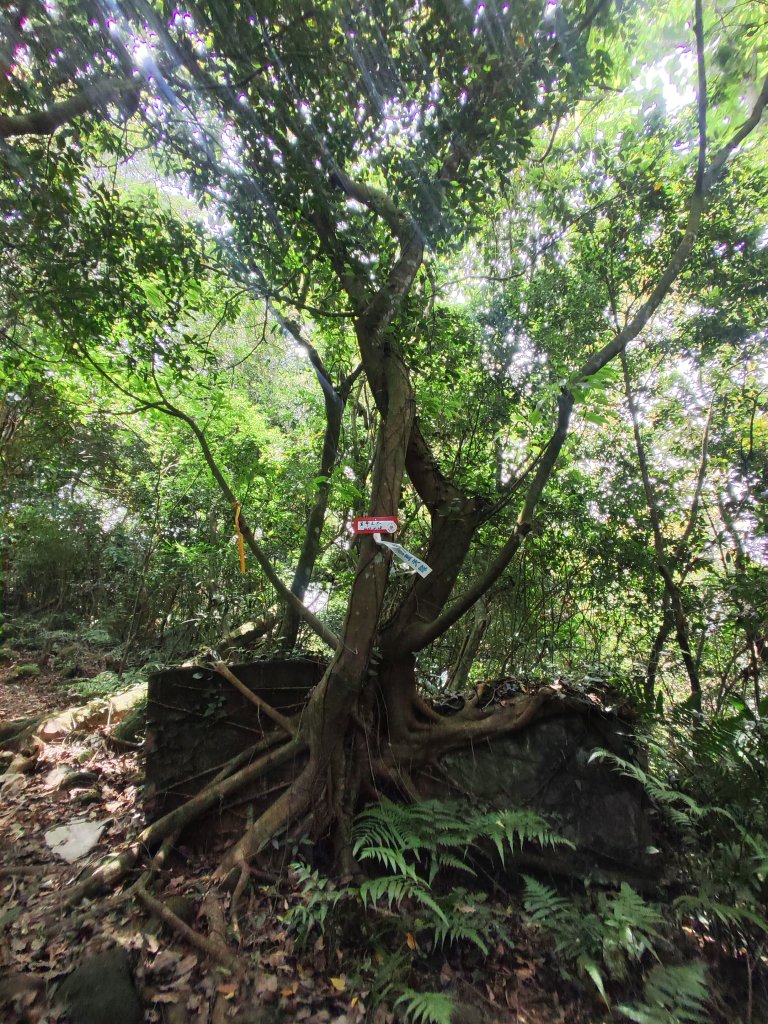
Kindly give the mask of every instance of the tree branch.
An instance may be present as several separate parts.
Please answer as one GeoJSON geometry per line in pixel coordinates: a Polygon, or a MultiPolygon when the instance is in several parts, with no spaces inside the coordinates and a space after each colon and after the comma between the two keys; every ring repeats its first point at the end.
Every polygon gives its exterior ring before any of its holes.
{"type": "MultiPolygon", "coordinates": [[[[239,518],[239,527],[243,537],[267,578],[284,601],[299,614],[322,640],[333,649],[337,649],[341,643],[338,637],[314,615],[280,578],[270,560],[257,541],[241,511],[239,518]]],[[[176,407],[163,397],[157,408],[187,424],[199,443],[205,461],[221,492],[233,508],[237,505],[237,500],[213,455],[202,430],[193,418],[176,407]]]]}
{"type": "Polygon", "coordinates": [[[697,476],[689,517],[683,533],[678,543],[678,558],[682,555],[696,525],[701,497],[705,481],[708,462],[709,435],[714,411],[714,396],[710,404],[702,438],[700,461],[697,476]]]}
{"type": "Polygon", "coordinates": [[[404,639],[404,648],[413,651],[420,650],[443,633],[462,617],[490,588],[502,574],[530,531],[536,506],[553,471],[558,457],[567,438],[574,397],[570,391],[564,390],[558,398],[558,421],[554,432],[541,458],[513,532],[485,572],[439,616],[428,624],[417,624],[409,630],[404,639]]]}
{"type": "Polygon", "coordinates": [[[136,109],[141,88],[139,81],[105,77],[84,87],[72,97],[55,104],[45,109],[17,115],[0,115],[0,138],[4,139],[16,136],[37,134],[47,136],[75,118],[90,111],[102,108],[110,104],[127,104],[132,114],[136,109]]]}
{"type": "MultiPolygon", "coordinates": [[[[768,102],[768,76],[766,76],[761,92],[749,118],[736,130],[730,140],[715,154],[700,183],[697,176],[697,186],[692,197],[686,229],[683,237],[651,294],[632,319],[616,336],[613,340],[591,356],[572,378],[571,384],[578,384],[596,373],[606,365],[640,334],[675,282],[690,255],[697,236],[706,197],[722,171],[729,156],[760,122],[765,107],[768,102]]],[[[700,163],[702,146],[700,139],[699,158],[700,163]]]]}
{"type": "Polygon", "coordinates": [[[593,376],[626,348],[629,343],[640,334],[679,276],[691,253],[697,237],[707,194],[723,169],[729,156],[760,122],[768,97],[768,76],[750,115],[712,159],[708,170],[701,175],[698,170],[706,164],[706,77],[704,72],[703,31],[700,15],[700,0],[697,0],[697,37],[699,135],[697,173],[685,233],[648,298],[633,318],[613,339],[592,355],[572,377],[559,400],[558,424],[527,493],[524,505],[514,531],[483,576],[478,579],[433,622],[411,628],[405,642],[408,649],[419,650],[435,639],[458,620],[493,584],[504,570],[530,530],[534,510],[551,475],[555,462],[566,439],[574,397],[571,389],[593,376]]]}

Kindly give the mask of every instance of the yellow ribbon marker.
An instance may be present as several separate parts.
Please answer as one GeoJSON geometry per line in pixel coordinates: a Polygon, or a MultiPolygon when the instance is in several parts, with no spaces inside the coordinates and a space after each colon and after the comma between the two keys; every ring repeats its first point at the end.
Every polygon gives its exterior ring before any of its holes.
{"type": "Polygon", "coordinates": [[[235,517],[234,523],[237,536],[237,542],[239,555],[241,574],[246,575],[244,540],[239,524],[241,505],[238,501],[234,503],[235,517]]]}

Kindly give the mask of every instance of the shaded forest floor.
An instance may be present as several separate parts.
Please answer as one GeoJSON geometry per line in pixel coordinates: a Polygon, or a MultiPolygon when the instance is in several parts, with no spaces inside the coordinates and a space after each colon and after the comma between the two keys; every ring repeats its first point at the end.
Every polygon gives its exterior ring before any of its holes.
{"type": "MultiPolygon", "coordinates": [[[[410,933],[403,950],[375,951],[351,928],[333,944],[317,933],[301,949],[281,918],[301,898],[296,877],[257,877],[240,905],[235,928],[228,920],[227,938],[245,969],[239,976],[205,958],[123,892],[65,909],[66,892],[87,871],[137,835],[143,826],[141,752],[113,750],[103,724],[44,743],[33,772],[0,778],[0,974],[0,1021],[52,1024],[69,1020],[56,1000],[57,985],[85,958],[116,946],[126,951],[147,1022],[204,1024],[234,1021],[270,1024],[287,1021],[388,1024],[404,1019],[376,992],[386,955],[399,955],[414,989],[450,992],[459,1005],[454,1015],[457,1024],[589,1024],[618,1019],[584,989],[564,980],[548,944],[528,926],[510,896],[510,917],[514,946],[500,944],[486,957],[473,947],[434,951],[410,933]],[[103,826],[98,841],[87,854],[68,865],[51,849],[44,836],[51,830],[81,822],[103,826]]],[[[16,657],[0,666],[0,721],[48,715],[70,706],[75,695],[68,680],[49,665],[19,676],[19,665],[33,662],[35,651],[16,657]]],[[[198,931],[211,933],[213,924],[205,905],[209,873],[222,852],[214,842],[204,855],[182,846],[155,879],[155,894],[198,931]]],[[[228,919],[228,896],[223,895],[217,902],[228,919]]],[[[94,657],[87,670],[97,673],[101,663],[94,657]]],[[[110,1024],[124,1024],[119,1015],[110,1015],[110,1024]]]]}
{"type": "MultiPolygon", "coordinates": [[[[298,897],[291,879],[257,882],[239,916],[239,953],[252,966],[242,981],[233,981],[228,971],[208,961],[145,912],[140,905],[117,894],[70,909],[62,908],[67,888],[118,847],[134,838],[143,826],[141,803],[142,769],[138,753],[113,751],[101,728],[60,738],[42,746],[34,772],[5,779],[0,808],[0,937],[0,995],[6,1000],[0,1018],[40,1024],[70,1019],[56,1007],[55,986],[86,956],[118,946],[128,951],[147,1022],[207,1024],[227,1020],[353,1024],[367,1019],[382,1024],[400,1019],[384,1004],[371,1016],[366,1005],[365,975],[376,973],[376,955],[364,964],[353,940],[330,952],[321,936],[300,951],[280,918],[298,897]],[[85,857],[68,865],[48,847],[44,833],[82,820],[104,825],[99,841],[85,857]]],[[[431,947],[404,950],[424,988],[436,984],[462,1001],[465,1021],[518,1021],[522,1024],[571,1024],[595,1020],[593,1007],[582,1003],[557,974],[546,951],[521,931],[519,948],[498,948],[486,959],[476,951],[433,954],[431,947]]],[[[52,669],[19,679],[17,662],[0,666],[0,721],[49,715],[70,706],[66,680],[52,669]]],[[[204,857],[182,846],[176,859],[161,873],[155,888],[159,896],[195,924],[207,887],[207,875],[220,852],[213,848],[204,857]]]]}

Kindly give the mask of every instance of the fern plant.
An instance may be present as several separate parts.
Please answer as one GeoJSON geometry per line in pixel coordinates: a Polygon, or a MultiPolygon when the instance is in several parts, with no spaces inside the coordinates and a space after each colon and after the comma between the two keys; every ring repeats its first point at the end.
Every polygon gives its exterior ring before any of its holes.
{"type": "Polygon", "coordinates": [[[552,832],[543,818],[528,810],[487,811],[470,809],[465,804],[431,801],[405,806],[385,801],[359,814],[354,823],[352,835],[353,853],[359,860],[377,862],[389,873],[364,881],[358,891],[364,905],[384,904],[388,909],[401,908],[408,902],[415,910],[414,927],[430,932],[434,947],[465,940],[487,954],[491,940],[506,938],[506,912],[486,906],[484,895],[453,887],[449,895],[441,896],[434,891],[434,881],[441,870],[451,869],[475,875],[469,852],[485,841],[494,847],[503,863],[506,855],[531,840],[543,845],[572,844],[552,832]]]}
{"type": "Polygon", "coordinates": [[[656,773],[645,771],[639,766],[605,750],[597,749],[592,752],[588,761],[599,760],[611,763],[620,774],[637,782],[643,787],[650,798],[659,806],[674,825],[684,829],[690,828],[709,811],[714,809],[700,804],[688,794],[672,787],[656,773]]]}
{"type": "Polygon", "coordinates": [[[573,900],[560,895],[554,889],[526,875],[524,893],[524,905],[532,924],[552,934],[556,951],[565,961],[590,978],[607,1004],[606,978],[619,981],[626,976],[629,963],[640,961],[646,952],[656,955],[654,945],[660,938],[661,915],[657,909],[643,900],[631,887],[624,882],[618,892],[596,894],[595,911],[588,911],[573,900]]]}
{"type": "Polygon", "coordinates": [[[437,992],[418,992],[410,988],[405,988],[395,1001],[394,1007],[402,1007],[403,1019],[406,1024],[451,1024],[454,1004],[450,995],[437,992]]]}
{"type": "Polygon", "coordinates": [[[296,879],[300,893],[300,898],[282,918],[284,924],[294,931],[300,946],[305,945],[315,929],[322,933],[326,928],[331,914],[340,902],[350,895],[346,888],[337,889],[331,881],[305,865],[298,862],[291,865],[291,869],[296,879]]]}
{"type": "MultiPolygon", "coordinates": [[[[677,844],[676,854],[690,890],[673,902],[674,915],[680,923],[694,922],[734,949],[757,946],[768,932],[768,922],[761,912],[768,899],[768,825],[762,799],[755,808],[746,800],[747,815],[737,803],[721,806],[704,803],[689,793],[671,785],[665,777],[679,772],[679,766],[671,762],[669,751],[682,747],[683,737],[677,722],[674,732],[677,743],[664,745],[650,740],[647,745],[654,758],[656,768],[647,771],[603,750],[593,752],[592,757],[610,762],[622,774],[640,783],[682,841],[677,844]]],[[[721,778],[716,784],[708,777],[732,773],[746,786],[752,775],[753,765],[748,753],[751,733],[745,738],[722,723],[697,724],[689,746],[696,754],[686,753],[688,780],[695,779],[702,792],[712,789],[727,793],[728,787],[721,778]],[[693,756],[701,756],[704,762],[696,772],[693,756]]]]}
{"type": "Polygon", "coordinates": [[[706,1009],[708,993],[704,967],[701,963],[694,963],[677,966],[656,966],[649,974],[644,987],[644,998],[640,1004],[618,1006],[619,1011],[636,1024],[703,1024],[710,1019],[706,1009]]]}
{"type": "Polygon", "coordinates": [[[423,878],[430,886],[441,869],[451,868],[473,874],[474,869],[468,859],[470,848],[476,848],[484,841],[492,843],[503,863],[508,852],[513,853],[527,842],[535,842],[542,846],[574,845],[553,832],[544,818],[529,810],[482,811],[458,802],[426,801],[410,805],[402,805],[387,801],[382,802],[360,813],[355,820],[352,833],[353,854],[360,860],[374,860],[394,874],[415,879],[423,878]]]}
{"type": "MultiPolygon", "coordinates": [[[[300,944],[306,943],[314,930],[333,933],[337,916],[350,917],[351,904],[375,918],[378,930],[396,928],[411,947],[426,942],[435,948],[455,943],[468,943],[487,956],[493,944],[500,940],[510,944],[507,909],[488,903],[485,894],[458,885],[440,893],[435,884],[440,871],[460,871],[470,879],[476,873],[471,859],[482,846],[497,852],[502,862],[526,842],[537,842],[540,846],[573,845],[553,832],[544,819],[528,810],[484,811],[459,803],[428,801],[408,806],[385,801],[360,813],[353,822],[352,839],[353,852],[359,861],[379,865],[386,873],[338,889],[312,869],[300,864],[291,865],[300,889],[300,900],[282,919],[295,933],[300,944]]],[[[389,979],[381,989],[380,998],[394,999],[405,1021],[415,1024],[449,1024],[453,1000],[445,993],[413,991],[402,977],[389,979]]]]}

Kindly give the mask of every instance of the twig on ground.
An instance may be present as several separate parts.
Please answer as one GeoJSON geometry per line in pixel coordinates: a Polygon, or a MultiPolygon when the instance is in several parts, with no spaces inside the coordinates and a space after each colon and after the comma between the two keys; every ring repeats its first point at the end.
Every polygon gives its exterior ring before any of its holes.
{"type": "Polygon", "coordinates": [[[236,956],[218,940],[204,936],[186,924],[160,900],[150,894],[144,885],[137,883],[134,890],[136,895],[148,910],[176,932],[189,943],[209,957],[233,970],[237,969],[238,961],[236,956]]]}

